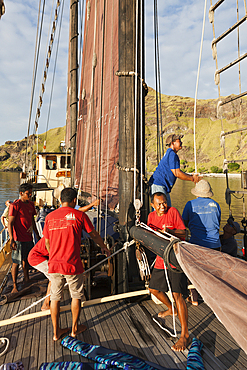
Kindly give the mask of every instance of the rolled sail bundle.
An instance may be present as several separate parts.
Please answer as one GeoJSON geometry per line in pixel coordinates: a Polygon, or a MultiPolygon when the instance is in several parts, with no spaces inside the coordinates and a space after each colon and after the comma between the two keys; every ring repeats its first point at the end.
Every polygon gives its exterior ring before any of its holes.
{"type": "Polygon", "coordinates": [[[176,257],[182,269],[192,283],[199,292],[208,306],[212,309],[215,314],[243,350],[247,353],[247,318],[245,314],[247,303],[247,262],[224,253],[188,243],[183,242],[176,244],[176,257]]]}
{"type": "Polygon", "coordinates": [[[221,322],[243,350],[247,353],[247,318],[245,314],[247,303],[247,262],[224,253],[189,243],[180,241],[177,239],[172,243],[141,227],[133,226],[130,230],[130,235],[150,250],[161,257],[165,257],[165,265],[169,262],[176,267],[181,268],[198,291],[206,303],[212,310],[221,322]]]}
{"type": "Polygon", "coordinates": [[[138,241],[147,248],[155,254],[165,259],[165,264],[169,266],[170,262],[176,269],[172,268],[172,272],[173,271],[181,272],[181,269],[177,260],[173,249],[173,245],[181,239],[173,237],[173,240],[167,240],[163,238],[161,233],[158,233],[162,236],[159,236],[151,231],[146,230],[139,226],[133,226],[130,230],[131,237],[138,241]]]}

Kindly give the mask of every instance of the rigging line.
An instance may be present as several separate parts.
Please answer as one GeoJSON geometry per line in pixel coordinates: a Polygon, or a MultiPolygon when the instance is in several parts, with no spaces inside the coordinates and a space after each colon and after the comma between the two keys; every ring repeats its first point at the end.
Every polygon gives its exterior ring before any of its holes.
{"type": "MultiPolygon", "coordinates": [[[[57,2],[56,8],[55,11],[55,20],[54,20],[51,34],[50,39],[50,46],[49,46],[47,54],[45,58],[45,62],[47,62],[43,64],[45,65],[43,79],[44,83],[42,83],[40,92],[39,96],[39,100],[38,107],[36,112],[35,121],[35,125],[37,129],[38,125],[38,120],[40,116],[40,110],[43,103],[43,100],[42,100],[45,89],[44,87],[46,79],[47,79],[48,71],[53,44],[56,28],[56,23],[58,16],[57,9],[60,5],[60,2],[57,2]]],[[[32,155],[33,143],[30,152],[30,159],[32,155]]],[[[59,13],[61,11],[59,10],[58,10],[59,13]]],[[[52,10],[51,8],[51,12],[52,14],[52,10]]]]}
{"type": "Polygon", "coordinates": [[[156,94],[156,105],[157,125],[157,164],[160,162],[161,158],[160,138],[159,116],[158,96],[158,85],[157,66],[157,29],[156,25],[157,19],[157,0],[154,0],[154,31],[155,55],[155,74],[156,94]]]}
{"type": "Polygon", "coordinates": [[[41,35],[43,23],[44,15],[45,4],[45,0],[43,1],[43,5],[41,21],[40,26],[40,31],[38,34],[39,26],[40,12],[41,4],[41,0],[40,0],[39,5],[38,17],[37,26],[36,38],[35,49],[34,63],[33,70],[32,86],[31,93],[31,98],[29,115],[28,126],[27,136],[26,149],[24,166],[27,166],[27,159],[29,135],[30,131],[31,119],[33,103],[35,86],[36,83],[37,71],[38,62],[40,49],[41,35]],[[38,43],[38,48],[37,46],[38,43]]]}
{"type": "Polygon", "coordinates": [[[91,125],[91,123],[93,127],[95,125],[94,116],[94,87],[95,69],[97,61],[93,57],[96,56],[95,51],[96,37],[97,19],[97,0],[95,3],[95,10],[94,31],[94,36],[93,53],[92,76],[91,85],[90,106],[90,110],[88,115],[89,119],[89,124],[87,129],[85,144],[85,148],[84,152],[82,169],[79,189],[81,189],[82,180],[84,173],[86,157],[89,139],[89,130],[91,125]],[[93,114],[93,118],[92,120],[92,116],[93,114]]]}
{"type": "Polygon", "coordinates": [[[137,78],[138,72],[138,35],[139,37],[138,28],[139,30],[138,24],[139,4],[139,0],[136,0],[136,12],[135,33],[135,39],[136,37],[135,44],[135,73],[135,96],[134,105],[135,109],[134,114],[134,193],[133,191],[134,199],[134,203],[135,205],[137,186],[136,174],[137,162],[137,122],[138,116],[137,118],[138,108],[137,104],[138,84],[138,76],[137,78]]]}
{"type": "Polygon", "coordinates": [[[159,48],[159,38],[158,23],[159,25],[158,16],[158,9],[157,0],[156,1],[156,24],[157,48],[157,62],[158,80],[158,93],[159,103],[158,101],[159,107],[159,113],[160,131],[160,137],[159,139],[161,143],[160,145],[161,147],[161,158],[163,157],[164,153],[164,141],[162,133],[163,132],[162,115],[162,107],[161,102],[162,104],[161,97],[161,86],[160,67],[159,48]]]}
{"type": "MultiPolygon", "coordinates": [[[[58,40],[57,49],[55,61],[53,77],[52,84],[51,92],[49,109],[48,110],[48,114],[46,131],[45,140],[46,142],[47,137],[47,133],[49,117],[50,113],[51,104],[53,89],[54,80],[55,76],[55,72],[57,56],[59,43],[59,38],[58,40]]],[[[36,116],[33,133],[35,135],[36,132],[38,128],[38,125],[36,125],[37,121],[37,113],[36,116]]],[[[33,144],[32,145],[30,149],[30,162],[32,165],[32,160],[33,144]]],[[[41,100],[43,95],[43,91],[41,87],[40,96],[39,94],[41,100]]],[[[60,24],[60,27],[59,36],[60,38],[61,27],[61,23],[60,24]]],[[[47,60],[45,55],[44,65],[45,65],[45,61],[47,60]]],[[[52,15],[53,7],[52,7],[51,11],[51,15],[52,15]]],[[[62,16],[61,14],[60,23],[62,20],[62,16]]],[[[53,28],[54,35],[55,37],[55,31],[53,28]]],[[[34,144],[35,137],[33,138],[33,142],[34,144]]],[[[37,139],[37,147],[38,145],[38,137],[37,139]]],[[[50,49],[50,56],[51,54],[51,50],[53,49],[50,49]]],[[[49,49],[47,54],[48,56],[49,54],[49,49]]],[[[48,69],[47,64],[45,68],[48,69]]],[[[60,13],[60,7],[59,9],[59,15],[60,13]]],[[[49,38],[49,32],[48,34],[48,40],[49,38]]],[[[62,10],[62,14],[63,14],[63,8],[62,10]]],[[[50,24],[51,26],[51,21],[50,24]]]]}
{"type": "Polygon", "coordinates": [[[52,100],[53,96],[53,90],[54,86],[55,74],[57,62],[58,52],[60,39],[62,22],[63,18],[64,2],[64,0],[63,1],[61,9],[61,13],[59,29],[58,36],[57,47],[55,57],[54,67],[52,83],[51,88],[51,92],[48,111],[47,117],[47,121],[46,130],[45,141],[47,138],[47,134],[49,122],[50,117],[51,105],[52,100]]]}
{"type": "Polygon", "coordinates": [[[78,75],[81,76],[81,70],[82,66],[81,62],[82,58],[82,40],[83,21],[84,17],[84,13],[85,5],[84,7],[85,1],[86,0],[81,0],[80,15],[80,35],[79,52],[79,66],[78,75]]]}
{"type": "MultiPolygon", "coordinates": [[[[53,14],[54,0],[52,2],[50,17],[50,19],[48,29],[49,30],[51,29],[52,15],[53,14]]],[[[48,31],[46,45],[45,49],[46,51],[48,47],[49,39],[50,35],[48,31]]],[[[42,70],[46,69],[45,68],[46,58],[45,56],[42,70]]],[[[37,135],[37,153],[38,151],[38,133],[37,135]]],[[[42,85],[43,77],[42,75],[41,82],[41,87],[42,85]]],[[[38,127],[37,125],[36,134],[38,131],[38,127]]]]}
{"type": "MultiPolygon", "coordinates": [[[[105,33],[106,13],[106,0],[104,0],[103,11],[103,22],[102,43],[102,51],[101,72],[101,80],[100,101],[100,111],[99,132],[99,149],[98,172],[97,193],[97,199],[99,199],[100,193],[101,167],[100,169],[101,161],[102,139],[103,132],[102,123],[103,106],[104,80],[104,68],[105,48],[105,33]]],[[[102,207],[98,207],[97,210],[97,226],[98,230],[96,231],[100,232],[99,218],[100,216],[100,208],[102,207]]]]}
{"type": "Polygon", "coordinates": [[[200,70],[202,54],[203,43],[205,26],[205,22],[207,5],[207,0],[205,0],[204,11],[203,22],[201,40],[200,51],[199,56],[198,69],[197,74],[196,89],[195,93],[194,112],[194,151],[195,169],[195,173],[197,173],[197,164],[196,145],[196,107],[198,90],[199,80],[200,70]]]}
{"type": "MultiPolygon", "coordinates": [[[[109,105],[108,110],[109,114],[108,127],[108,133],[107,152],[107,171],[106,190],[106,194],[105,213],[106,214],[105,221],[105,244],[107,240],[106,238],[107,234],[108,216],[108,200],[109,180],[109,166],[110,146],[110,131],[112,115],[111,109],[111,95],[110,93],[109,101],[109,105]]],[[[111,58],[110,71],[114,70],[113,69],[113,49],[114,51],[113,44],[113,26],[111,29],[111,58]]],[[[113,1],[112,8],[112,20],[111,24],[113,24],[113,20],[115,12],[114,11],[114,7],[115,1],[113,1]]],[[[110,91],[112,91],[112,73],[110,73],[110,91]]]]}
{"type": "MultiPolygon", "coordinates": [[[[82,60],[82,64],[84,63],[85,65],[85,59],[87,51],[88,30],[88,25],[90,17],[90,13],[91,7],[89,6],[90,2],[88,2],[87,5],[87,15],[86,30],[83,44],[83,48],[82,53],[83,51],[82,60]],[[83,59],[84,57],[84,61],[83,59]]],[[[82,114],[82,119],[83,125],[82,127],[84,128],[85,121],[84,120],[84,112],[85,102],[86,92],[84,88],[83,90],[84,76],[85,69],[84,67],[82,71],[81,84],[81,90],[82,88],[81,94],[81,98],[83,94],[82,114]]],[[[82,179],[80,176],[79,191],[81,191],[82,183],[82,179]]],[[[82,174],[82,167],[80,162],[80,171],[82,174]]],[[[85,19],[86,17],[86,8],[85,10],[85,19]]],[[[87,121],[90,128],[90,124],[87,120],[86,123],[86,125],[87,121]]],[[[77,162],[76,160],[76,168],[77,166],[78,160],[77,162]]],[[[82,153],[80,150],[80,155],[82,155],[82,153]]],[[[85,22],[84,24],[84,29],[85,27],[85,22]]],[[[92,193],[92,188],[91,190],[91,195],[92,193]]]]}
{"type": "MultiPolygon", "coordinates": [[[[143,171],[144,167],[143,158],[143,88],[142,84],[143,78],[143,25],[144,19],[143,21],[141,16],[140,18],[140,82],[139,80],[140,86],[140,138],[141,136],[140,143],[140,172],[140,184],[141,190],[141,202],[143,205],[143,171]]],[[[143,1],[141,0],[140,5],[140,14],[143,14],[143,1]]]]}

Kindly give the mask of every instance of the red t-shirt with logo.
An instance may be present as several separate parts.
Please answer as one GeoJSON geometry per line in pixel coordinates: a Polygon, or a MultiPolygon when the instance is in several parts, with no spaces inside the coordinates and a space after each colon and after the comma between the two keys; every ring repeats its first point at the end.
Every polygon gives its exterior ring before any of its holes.
{"type": "Polygon", "coordinates": [[[92,232],[94,228],[89,218],[85,213],[70,207],[62,207],[46,215],[45,224],[43,232],[45,239],[49,239],[50,245],[49,266],[48,273],[58,273],[66,275],[76,275],[82,273],[84,270],[80,257],[81,235],[83,230],[88,233],[92,232]]]}
{"type": "Polygon", "coordinates": [[[31,241],[33,240],[32,233],[33,229],[32,224],[33,216],[36,215],[36,212],[33,201],[22,202],[19,198],[11,204],[9,208],[9,217],[14,215],[15,219],[13,227],[13,236],[15,241],[26,242],[31,241]]]}
{"type": "MultiPolygon", "coordinates": [[[[151,212],[148,216],[148,218],[147,225],[153,229],[156,230],[160,229],[161,231],[165,226],[171,230],[176,229],[185,230],[186,228],[179,212],[176,208],[172,207],[168,207],[167,211],[164,215],[160,216],[157,215],[156,211],[151,212]]],[[[154,267],[154,268],[159,269],[164,269],[164,259],[157,255],[154,267]]]]}
{"type": "Polygon", "coordinates": [[[45,239],[44,237],[40,239],[31,250],[29,253],[28,257],[28,261],[31,266],[35,266],[49,259],[49,253],[47,249],[46,250],[45,239]]]}

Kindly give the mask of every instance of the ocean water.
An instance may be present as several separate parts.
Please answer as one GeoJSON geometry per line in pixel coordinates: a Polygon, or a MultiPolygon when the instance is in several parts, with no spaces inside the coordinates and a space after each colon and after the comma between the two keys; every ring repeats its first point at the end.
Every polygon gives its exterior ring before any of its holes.
{"type": "MultiPolygon", "coordinates": [[[[20,173],[18,172],[0,172],[0,214],[2,215],[3,212],[5,208],[5,201],[9,199],[13,201],[13,200],[18,198],[18,194],[19,194],[18,190],[20,182],[20,173]]],[[[2,224],[0,223],[1,224],[0,229],[1,230],[2,228],[2,224]]]]}

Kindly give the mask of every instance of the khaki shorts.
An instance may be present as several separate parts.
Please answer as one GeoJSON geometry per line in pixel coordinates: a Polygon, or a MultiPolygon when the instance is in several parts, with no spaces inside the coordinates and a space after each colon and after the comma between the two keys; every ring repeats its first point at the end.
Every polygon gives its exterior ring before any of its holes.
{"type": "Polygon", "coordinates": [[[77,299],[81,300],[84,294],[83,285],[83,274],[75,275],[66,275],[55,273],[50,273],[49,276],[51,283],[51,300],[60,301],[61,301],[63,288],[66,282],[68,283],[71,298],[77,299]]]}

